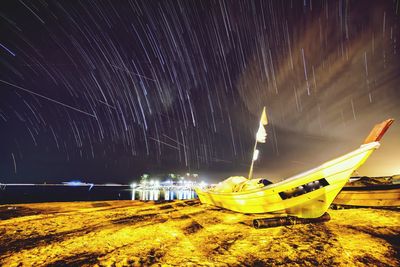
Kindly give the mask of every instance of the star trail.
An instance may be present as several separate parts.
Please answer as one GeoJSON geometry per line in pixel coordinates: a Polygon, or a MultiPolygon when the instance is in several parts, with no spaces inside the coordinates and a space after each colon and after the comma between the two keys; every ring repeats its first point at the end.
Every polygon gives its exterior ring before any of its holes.
{"type": "MultiPolygon", "coordinates": [[[[260,148],[261,157],[255,168],[255,174],[281,178],[358,146],[374,124],[389,117],[400,119],[400,67],[399,52],[400,0],[374,1],[249,1],[53,1],[3,0],[0,4],[0,176],[5,182],[56,181],[81,177],[92,182],[130,182],[145,172],[176,172],[197,171],[217,181],[223,174],[246,174],[250,163],[259,117],[263,106],[267,107],[269,119],[267,143],[260,148]]],[[[387,172],[400,171],[396,162],[400,160],[394,146],[400,147],[399,130],[397,125],[385,142],[391,145],[377,156],[376,162],[384,163],[387,172]]],[[[375,170],[373,164],[366,166],[366,172],[375,170]]]]}

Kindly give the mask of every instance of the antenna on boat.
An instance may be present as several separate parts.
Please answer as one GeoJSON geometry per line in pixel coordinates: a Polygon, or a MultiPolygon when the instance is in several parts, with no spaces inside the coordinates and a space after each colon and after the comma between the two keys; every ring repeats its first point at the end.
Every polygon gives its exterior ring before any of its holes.
{"type": "Polygon", "coordinates": [[[266,141],[267,134],[265,129],[264,126],[268,124],[268,121],[266,113],[266,108],[264,105],[263,110],[261,116],[258,130],[256,134],[256,138],[253,151],[253,155],[251,164],[249,172],[248,179],[252,179],[254,162],[257,160],[259,152],[257,149],[257,143],[265,143],[266,141]]]}

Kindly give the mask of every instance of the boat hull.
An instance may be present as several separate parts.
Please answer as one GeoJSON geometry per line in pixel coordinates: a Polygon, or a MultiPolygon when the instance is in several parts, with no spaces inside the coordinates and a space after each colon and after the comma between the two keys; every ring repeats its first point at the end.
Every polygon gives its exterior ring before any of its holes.
{"type": "Polygon", "coordinates": [[[217,206],[234,211],[244,213],[272,213],[285,214],[295,216],[302,218],[314,218],[322,216],[327,210],[339,192],[348,181],[353,171],[360,167],[376,148],[380,147],[378,141],[364,145],[356,150],[334,160],[327,162],[316,168],[280,182],[252,190],[226,193],[196,188],[196,192],[201,202],[203,203],[217,206]],[[313,189],[310,184],[317,185],[313,189]]]}
{"type": "Polygon", "coordinates": [[[392,184],[388,185],[377,185],[358,187],[344,187],[338,195],[333,202],[333,204],[338,205],[349,206],[372,207],[400,207],[400,184],[392,184]]]}

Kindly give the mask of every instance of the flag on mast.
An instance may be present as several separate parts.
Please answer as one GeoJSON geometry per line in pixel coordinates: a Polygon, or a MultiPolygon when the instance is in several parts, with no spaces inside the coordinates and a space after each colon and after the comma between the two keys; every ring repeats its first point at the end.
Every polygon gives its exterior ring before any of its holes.
{"type": "Polygon", "coordinates": [[[266,110],[264,106],[260,121],[259,128],[257,132],[256,137],[257,142],[261,143],[265,143],[266,141],[267,134],[265,129],[264,126],[268,124],[268,118],[267,120],[266,110]]]}

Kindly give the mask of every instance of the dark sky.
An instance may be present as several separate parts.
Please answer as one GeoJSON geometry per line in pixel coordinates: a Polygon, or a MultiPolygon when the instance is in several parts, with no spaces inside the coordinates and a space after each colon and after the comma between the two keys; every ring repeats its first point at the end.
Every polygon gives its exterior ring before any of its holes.
{"type": "MultiPolygon", "coordinates": [[[[304,170],[358,147],[373,125],[389,117],[400,120],[400,0],[376,1],[264,1],[121,1],[54,1],[2,0],[0,4],[0,182],[56,182],[77,179],[93,182],[130,182],[145,172],[198,172],[210,180],[218,181],[230,174],[247,174],[259,118],[263,106],[267,107],[269,119],[267,144],[258,145],[262,155],[255,168],[255,174],[280,179],[304,170]]],[[[396,122],[383,140],[382,146],[359,172],[366,175],[383,175],[400,173],[400,122],[396,122]]]]}

